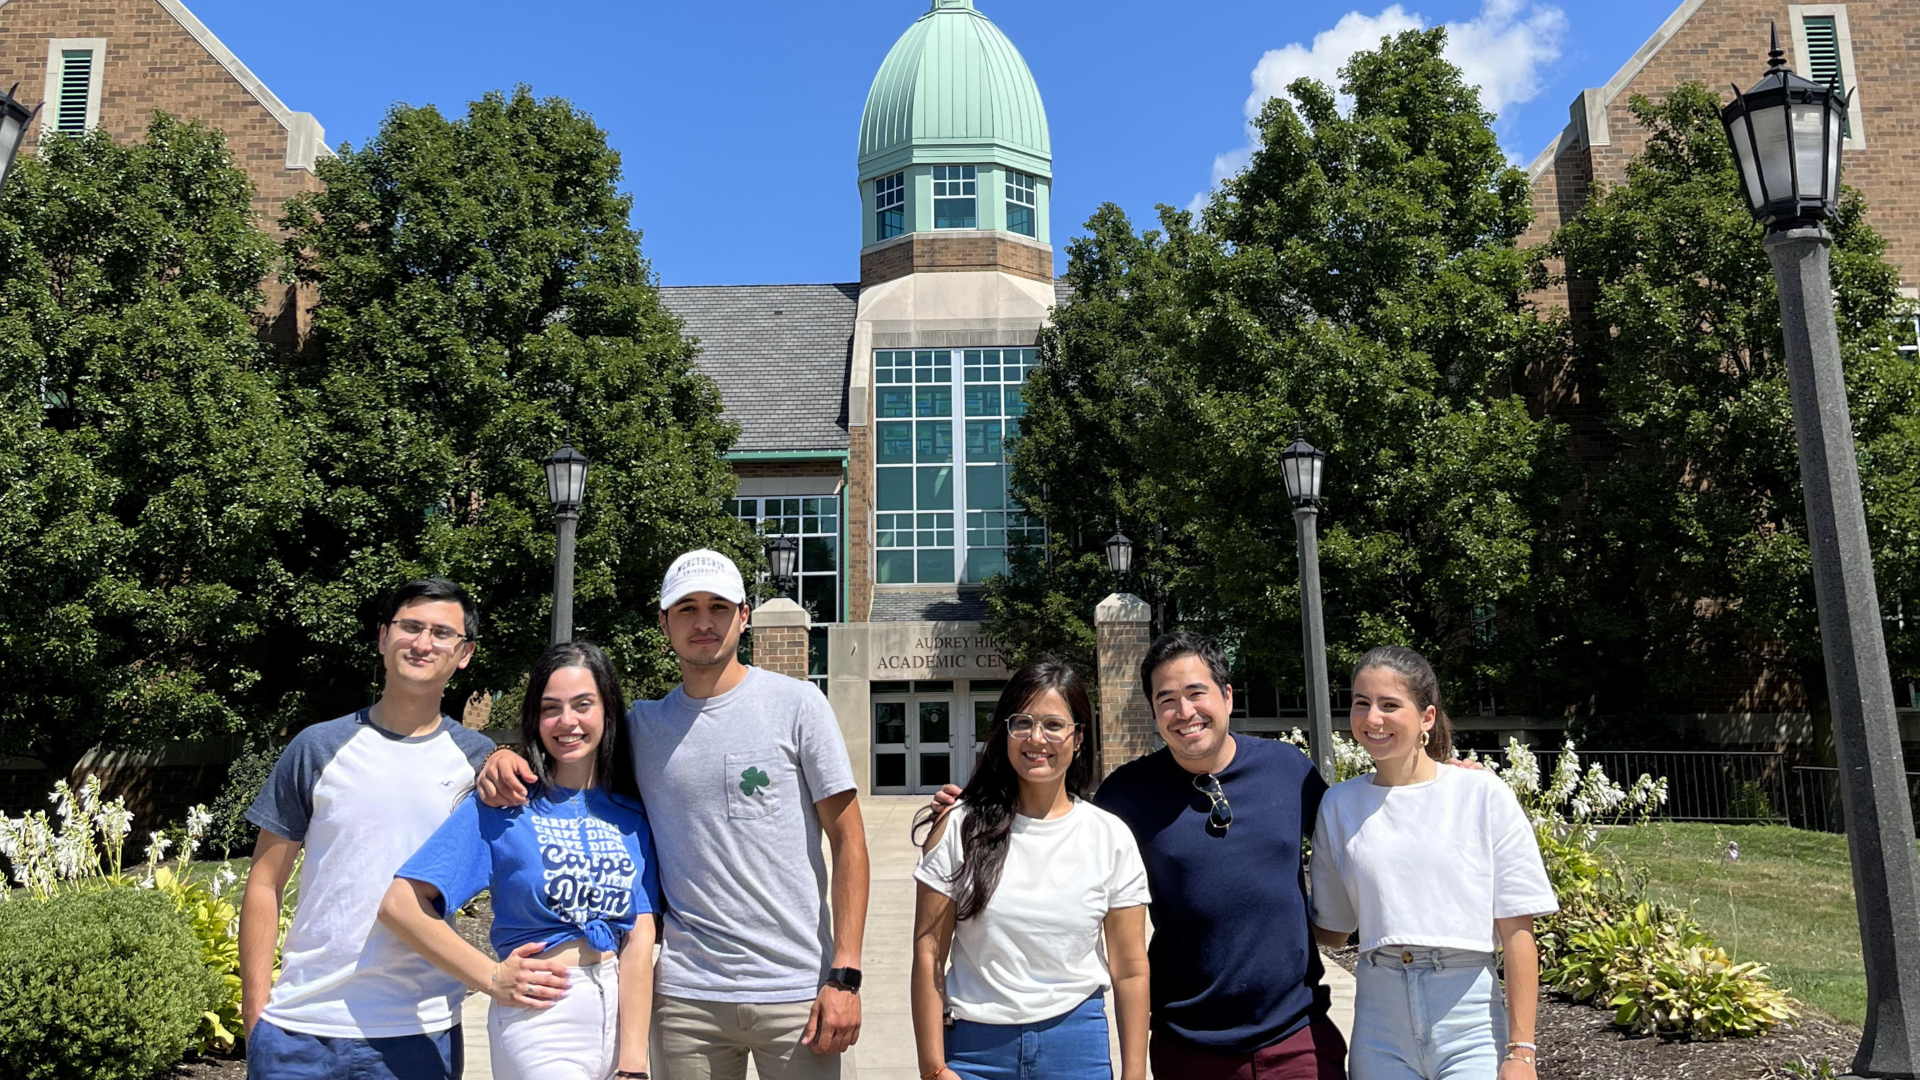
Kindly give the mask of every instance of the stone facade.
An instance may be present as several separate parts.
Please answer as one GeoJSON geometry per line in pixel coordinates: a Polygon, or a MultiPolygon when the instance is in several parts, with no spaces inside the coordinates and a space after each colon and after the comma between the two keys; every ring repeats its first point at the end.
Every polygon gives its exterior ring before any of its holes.
{"type": "Polygon", "coordinates": [[[1052,247],[1009,233],[976,230],[941,233],[913,232],[868,248],[861,252],[861,286],[867,287],[918,273],[981,271],[998,271],[1038,281],[1053,280],[1052,247]]]}
{"type": "Polygon", "coordinates": [[[1103,778],[1121,765],[1157,748],[1157,731],[1151,709],[1139,683],[1139,668],[1150,645],[1151,608],[1133,594],[1117,593],[1106,598],[1096,607],[1096,623],[1100,737],[1098,749],[1097,775],[1103,778]]]}

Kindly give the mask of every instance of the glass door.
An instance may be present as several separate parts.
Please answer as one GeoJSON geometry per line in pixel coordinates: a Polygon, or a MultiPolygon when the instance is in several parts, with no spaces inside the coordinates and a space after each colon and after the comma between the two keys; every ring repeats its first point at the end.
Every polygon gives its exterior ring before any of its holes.
{"type": "Polygon", "coordinates": [[[916,792],[932,792],[953,781],[953,727],[952,722],[953,703],[951,699],[917,700],[917,719],[915,744],[910,752],[916,757],[916,792]]]}
{"type": "Polygon", "coordinates": [[[873,704],[873,792],[880,794],[934,793],[947,783],[964,783],[971,761],[970,731],[955,729],[956,702],[952,696],[909,695],[877,697],[873,704]]]}
{"type": "Polygon", "coordinates": [[[910,783],[907,715],[909,702],[904,698],[893,700],[876,700],[873,704],[873,761],[872,786],[875,793],[910,793],[913,789],[910,783]]]}

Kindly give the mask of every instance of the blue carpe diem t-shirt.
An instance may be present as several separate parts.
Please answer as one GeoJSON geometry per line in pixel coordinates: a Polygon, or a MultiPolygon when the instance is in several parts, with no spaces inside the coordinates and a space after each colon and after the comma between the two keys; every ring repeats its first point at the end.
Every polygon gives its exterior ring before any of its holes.
{"type": "Polygon", "coordinates": [[[530,941],[549,946],[581,937],[600,951],[615,951],[640,914],[660,911],[660,890],[652,836],[641,804],[597,789],[576,790],[545,784],[522,807],[490,808],[474,797],[465,798],[436,832],[398,871],[397,877],[431,884],[441,893],[443,911],[457,909],[490,886],[494,916],[489,940],[499,958],[530,941]]]}

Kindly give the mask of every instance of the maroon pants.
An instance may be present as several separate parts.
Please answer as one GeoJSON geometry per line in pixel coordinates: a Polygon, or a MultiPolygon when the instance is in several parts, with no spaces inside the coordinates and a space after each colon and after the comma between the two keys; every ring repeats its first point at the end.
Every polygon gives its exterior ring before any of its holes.
{"type": "Polygon", "coordinates": [[[1275,1044],[1247,1053],[1223,1052],[1200,1046],[1163,1030],[1154,1030],[1150,1044],[1150,1068],[1157,1080],[1345,1080],[1346,1042],[1336,1026],[1323,1015],[1301,1030],[1275,1044]]]}

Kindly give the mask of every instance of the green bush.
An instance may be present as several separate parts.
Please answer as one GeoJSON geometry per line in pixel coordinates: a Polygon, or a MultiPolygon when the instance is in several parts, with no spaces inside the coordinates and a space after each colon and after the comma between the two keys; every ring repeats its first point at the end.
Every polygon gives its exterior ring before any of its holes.
{"type": "Polygon", "coordinates": [[[67,891],[45,901],[14,899],[0,906],[0,1075],[23,1080],[147,1080],[179,1062],[207,1012],[220,1002],[220,979],[203,963],[200,945],[186,915],[160,891],[113,887],[67,891]]]}
{"type": "Polygon", "coordinates": [[[252,744],[231,764],[226,784],[210,808],[212,820],[206,837],[207,849],[219,852],[221,859],[251,855],[259,830],[245,818],[245,813],[264,786],[282,749],[270,740],[252,744]]]}

